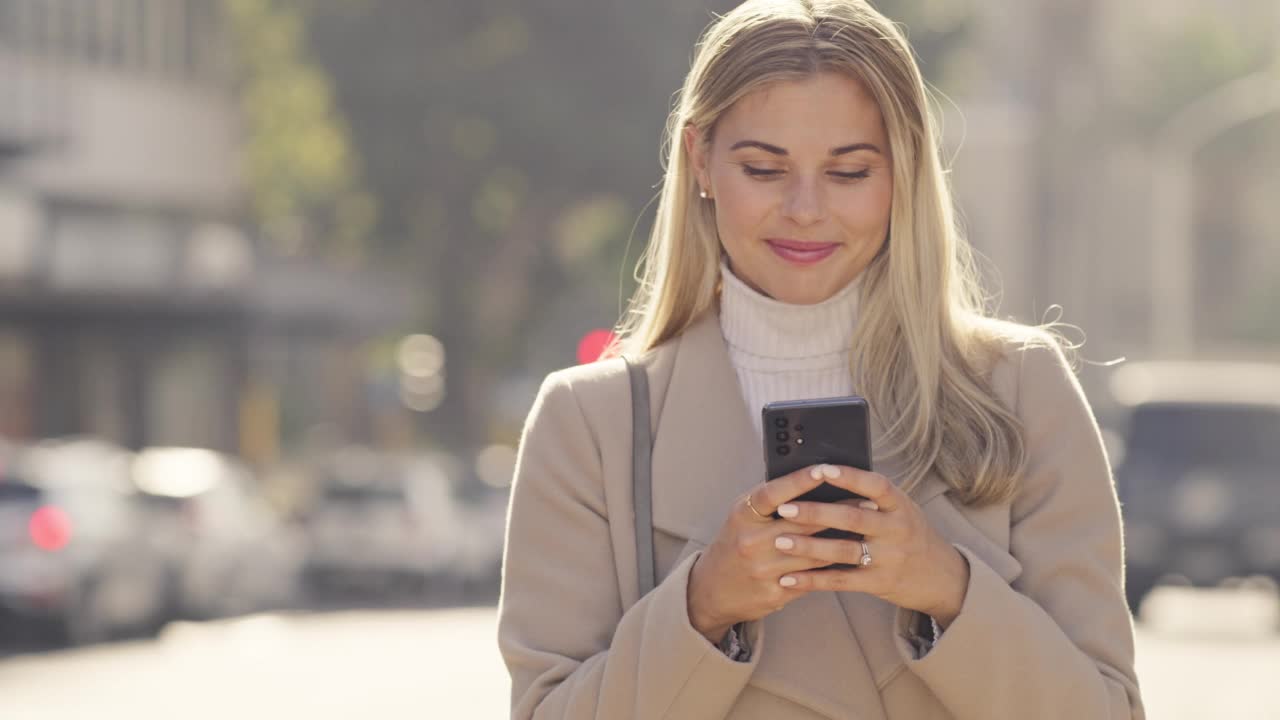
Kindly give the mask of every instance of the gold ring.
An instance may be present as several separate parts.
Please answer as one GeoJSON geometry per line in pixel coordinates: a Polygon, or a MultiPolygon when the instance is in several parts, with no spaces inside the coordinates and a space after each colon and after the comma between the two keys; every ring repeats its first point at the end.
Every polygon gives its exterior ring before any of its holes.
{"type": "Polygon", "coordinates": [[[751,496],[748,494],[746,497],[746,503],[749,508],[755,515],[764,520],[770,520],[770,517],[760,513],[754,506],[751,500],[751,496]]]}

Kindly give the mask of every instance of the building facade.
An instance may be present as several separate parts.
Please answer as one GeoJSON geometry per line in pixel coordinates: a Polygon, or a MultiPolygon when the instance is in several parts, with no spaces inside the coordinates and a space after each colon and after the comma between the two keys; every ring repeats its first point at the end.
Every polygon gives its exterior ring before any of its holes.
{"type": "Polygon", "coordinates": [[[90,433],[128,446],[185,445],[208,447],[270,462],[287,440],[312,424],[328,423],[357,434],[365,425],[361,341],[396,322],[402,298],[381,284],[299,259],[270,260],[246,228],[246,192],[238,167],[240,135],[225,35],[215,3],[202,0],[0,0],[0,435],[22,439],[90,433]]]}

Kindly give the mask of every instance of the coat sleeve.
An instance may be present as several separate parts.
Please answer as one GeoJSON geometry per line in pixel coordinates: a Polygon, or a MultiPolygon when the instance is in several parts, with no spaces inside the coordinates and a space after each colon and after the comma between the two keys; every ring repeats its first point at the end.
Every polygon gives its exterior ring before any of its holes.
{"type": "MultiPolygon", "coordinates": [[[[1139,719],[1145,716],[1134,669],[1134,632],[1123,590],[1123,550],[1119,508],[1109,466],[1092,411],[1060,349],[1055,345],[1022,350],[1017,409],[1027,436],[1029,463],[1011,510],[1010,550],[1024,571],[1010,585],[976,554],[957,544],[970,565],[970,580],[961,612],[928,652],[917,659],[901,632],[896,641],[909,669],[916,673],[958,720],[1037,717],[1046,720],[1058,718],[1139,719]]],[[[899,612],[899,628],[904,628],[906,611],[899,612]]]]}
{"type": "MultiPolygon", "coordinates": [[[[686,557],[649,593],[624,612],[610,537],[599,449],[564,371],[548,376],[526,421],[520,445],[506,529],[497,641],[511,678],[512,719],[723,718],[749,679],[760,653],[747,662],[734,662],[692,627],[688,617],[686,592],[689,573],[701,552],[686,557]]],[[[759,648],[760,623],[747,623],[748,641],[759,648]]]]}

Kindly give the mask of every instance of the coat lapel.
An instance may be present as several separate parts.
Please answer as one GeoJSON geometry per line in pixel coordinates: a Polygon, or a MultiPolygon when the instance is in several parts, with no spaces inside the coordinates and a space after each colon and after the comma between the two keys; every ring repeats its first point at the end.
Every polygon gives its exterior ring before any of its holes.
{"type": "Polygon", "coordinates": [[[715,312],[708,312],[684,333],[678,347],[654,443],[653,467],[654,525],[661,530],[708,545],[713,540],[735,498],[762,480],[765,473],[762,453],[741,394],[736,373],[731,366],[715,312]]]}
{"type": "MultiPolygon", "coordinates": [[[[655,528],[689,540],[691,545],[710,545],[737,497],[765,479],[763,449],[747,410],[721,331],[717,311],[711,310],[681,335],[656,432],[653,459],[653,507],[655,528]]],[[[764,653],[752,677],[751,684],[833,718],[884,719],[884,708],[857,634],[848,632],[851,623],[836,593],[823,592],[806,595],[764,619],[764,653]]]]}

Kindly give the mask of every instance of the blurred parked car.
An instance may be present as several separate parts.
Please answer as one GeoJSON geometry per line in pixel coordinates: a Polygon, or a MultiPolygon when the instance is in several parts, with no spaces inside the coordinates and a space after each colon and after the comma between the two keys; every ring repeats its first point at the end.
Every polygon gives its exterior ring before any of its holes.
{"type": "Polygon", "coordinates": [[[459,551],[462,527],[453,498],[448,473],[428,456],[387,455],[362,448],[346,448],[321,466],[316,494],[305,516],[309,547],[305,576],[308,589],[320,597],[335,591],[353,591],[380,598],[406,593],[418,597],[453,583],[450,573],[459,551]]]}
{"type": "Polygon", "coordinates": [[[127,478],[132,452],[98,440],[81,438],[46,442],[9,452],[0,471],[0,602],[18,630],[37,639],[86,643],[157,630],[167,617],[173,592],[162,556],[154,546],[127,478]]]}
{"type": "Polygon", "coordinates": [[[491,489],[478,498],[460,505],[459,512],[461,523],[466,529],[460,536],[461,541],[457,559],[453,565],[453,573],[461,582],[463,594],[468,601],[497,601],[501,578],[502,556],[509,492],[491,489]]]}
{"type": "Polygon", "coordinates": [[[132,477],[147,507],[152,534],[166,550],[175,580],[179,616],[190,619],[206,619],[295,606],[304,550],[301,535],[283,521],[265,499],[249,469],[238,459],[203,448],[158,447],[141,450],[133,464],[132,477]]]}
{"type": "Polygon", "coordinates": [[[1115,398],[1129,409],[1123,458],[1115,472],[1125,520],[1127,563],[1127,595],[1135,611],[1146,593],[1164,577],[1201,587],[1261,575],[1280,581],[1280,366],[1262,364],[1186,363],[1134,363],[1120,367],[1111,380],[1115,398]]]}

